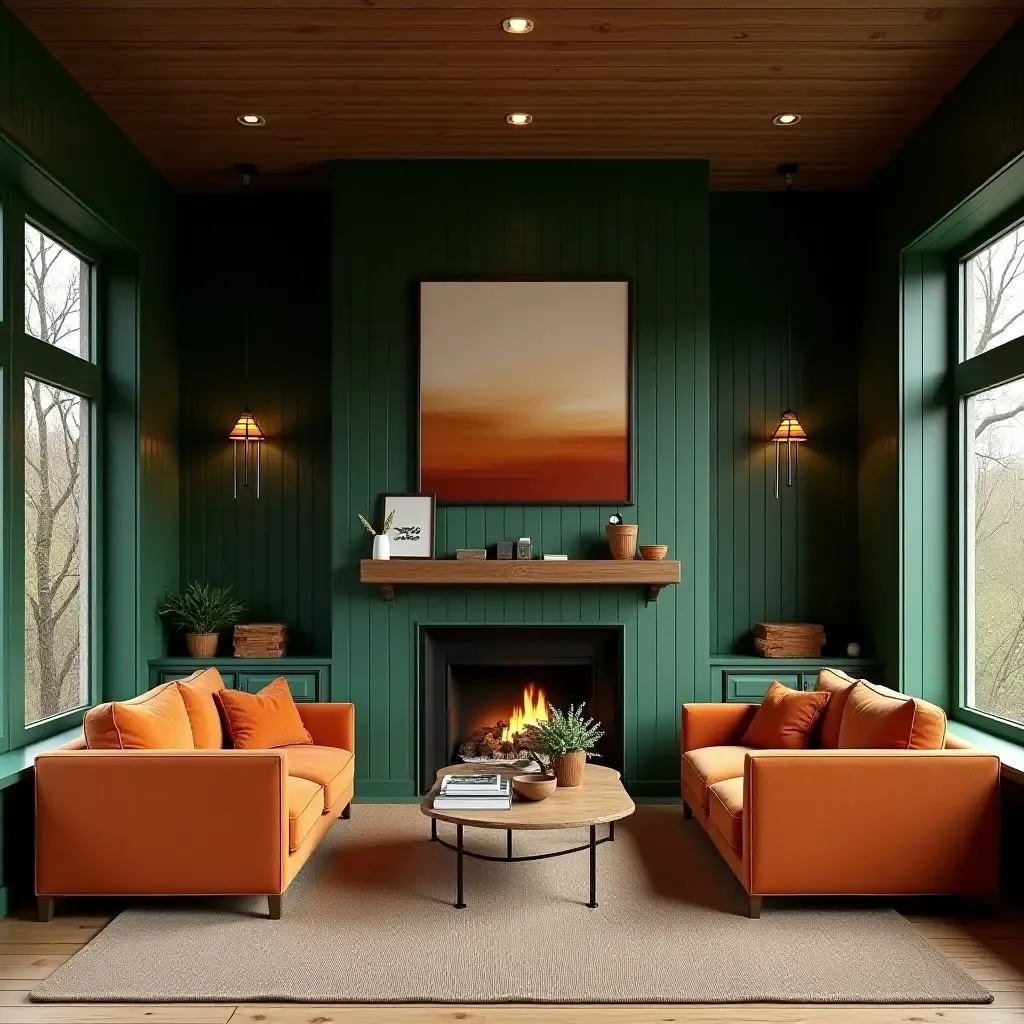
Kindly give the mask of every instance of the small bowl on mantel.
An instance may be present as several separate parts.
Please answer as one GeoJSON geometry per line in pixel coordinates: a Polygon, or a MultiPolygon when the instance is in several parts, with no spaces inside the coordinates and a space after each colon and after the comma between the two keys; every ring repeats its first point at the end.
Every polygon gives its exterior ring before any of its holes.
{"type": "Polygon", "coordinates": [[[668,552],[668,545],[660,544],[649,544],[647,545],[640,545],[639,550],[642,559],[647,560],[664,560],[668,552]]]}
{"type": "Polygon", "coordinates": [[[538,801],[544,799],[554,792],[557,787],[557,780],[555,776],[542,775],[536,773],[512,776],[512,784],[514,793],[522,799],[530,801],[538,801]]]}

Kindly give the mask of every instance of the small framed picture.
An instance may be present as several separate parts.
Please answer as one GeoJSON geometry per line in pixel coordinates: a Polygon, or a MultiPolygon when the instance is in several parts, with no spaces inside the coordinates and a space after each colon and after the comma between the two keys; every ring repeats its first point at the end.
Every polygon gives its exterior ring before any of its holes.
{"type": "Polygon", "coordinates": [[[384,523],[393,514],[390,527],[387,531],[392,558],[414,558],[431,559],[434,552],[435,498],[434,494],[400,493],[382,495],[384,523]]]}

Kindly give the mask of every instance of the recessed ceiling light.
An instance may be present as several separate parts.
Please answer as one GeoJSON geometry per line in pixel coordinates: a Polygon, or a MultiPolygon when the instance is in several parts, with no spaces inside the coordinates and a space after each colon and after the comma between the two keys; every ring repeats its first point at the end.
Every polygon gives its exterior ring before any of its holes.
{"type": "Polygon", "coordinates": [[[503,20],[502,27],[505,32],[511,34],[526,34],[534,30],[535,24],[532,19],[524,17],[510,17],[503,20]]]}
{"type": "Polygon", "coordinates": [[[533,119],[532,115],[528,113],[518,112],[507,114],[506,119],[507,123],[517,126],[522,126],[529,125],[533,119]]]}
{"type": "Polygon", "coordinates": [[[242,114],[235,119],[241,124],[248,127],[259,127],[266,125],[266,117],[256,114],[242,114]]]}
{"type": "Polygon", "coordinates": [[[773,119],[773,124],[780,126],[789,126],[798,123],[801,119],[801,115],[794,113],[779,113],[773,119]]]}

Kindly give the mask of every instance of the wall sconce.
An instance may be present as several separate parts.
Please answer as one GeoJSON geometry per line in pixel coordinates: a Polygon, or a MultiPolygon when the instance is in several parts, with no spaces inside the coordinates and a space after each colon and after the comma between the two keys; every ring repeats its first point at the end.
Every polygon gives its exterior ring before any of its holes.
{"type": "Polygon", "coordinates": [[[796,469],[799,447],[794,452],[793,445],[807,441],[807,436],[794,411],[786,409],[779,424],[770,439],[775,445],[775,496],[777,500],[780,495],[779,475],[780,465],[780,446],[785,442],[787,450],[787,486],[792,486],[796,469]]]}
{"type": "Polygon", "coordinates": [[[237,453],[239,444],[243,446],[243,486],[249,486],[249,445],[255,446],[256,498],[260,498],[261,468],[261,448],[265,437],[251,411],[246,406],[228,436],[233,445],[233,496],[237,499],[238,493],[237,453]]]}

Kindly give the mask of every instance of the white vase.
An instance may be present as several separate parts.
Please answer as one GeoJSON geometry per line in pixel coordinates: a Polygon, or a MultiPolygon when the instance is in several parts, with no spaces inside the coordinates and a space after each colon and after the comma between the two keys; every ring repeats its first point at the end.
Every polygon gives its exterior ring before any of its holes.
{"type": "Polygon", "coordinates": [[[372,558],[375,560],[390,560],[390,544],[389,539],[386,534],[375,534],[373,541],[373,547],[372,558]]]}

